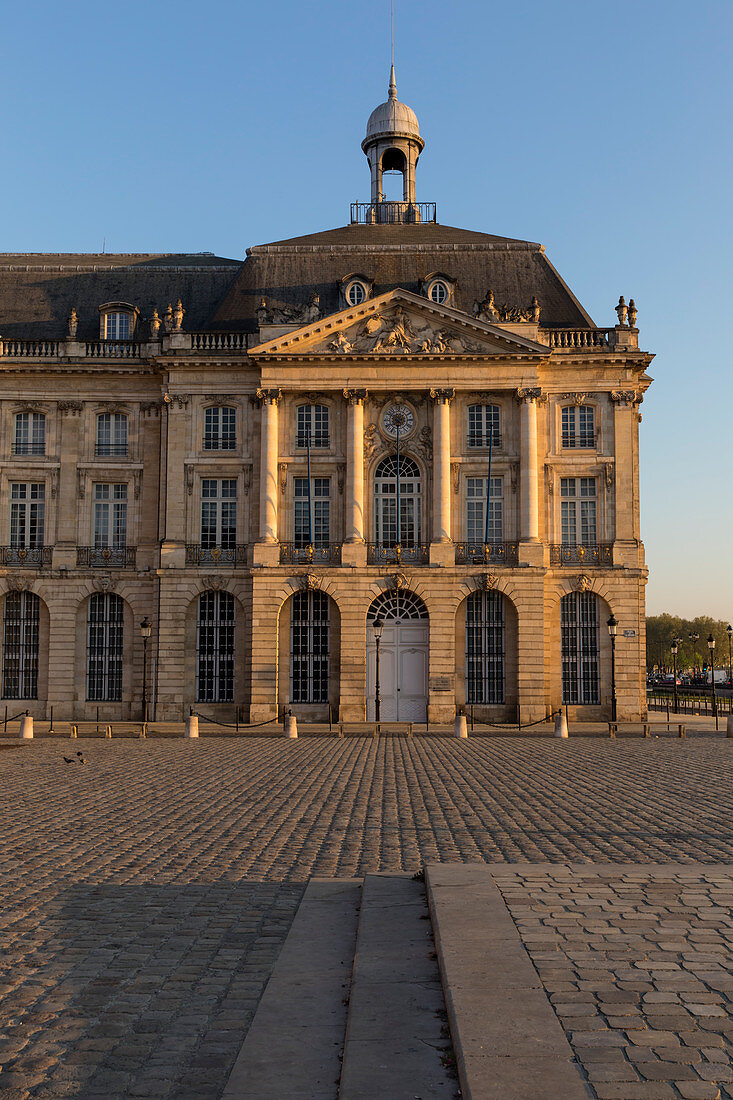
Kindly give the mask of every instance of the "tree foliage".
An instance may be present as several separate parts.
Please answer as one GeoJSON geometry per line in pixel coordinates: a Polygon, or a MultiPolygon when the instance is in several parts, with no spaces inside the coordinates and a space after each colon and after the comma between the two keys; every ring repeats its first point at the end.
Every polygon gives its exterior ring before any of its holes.
{"type": "Polygon", "coordinates": [[[673,668],[673,657],[671,651],[672,640],[676,637],[681,639],[677,657],[677,670],[708,666],[710,657],[707,639],[711,633],[715,640],[715,667],[727,669],[729,661],[727,622],[715,620],[708,616],[702,616],[689,620],[666,613],[646,618],[646,645],[647,667],[651,669],[655,665],[673,668]],[[700,635],[697,641],[689,640],[690,633],[700,635]]]}

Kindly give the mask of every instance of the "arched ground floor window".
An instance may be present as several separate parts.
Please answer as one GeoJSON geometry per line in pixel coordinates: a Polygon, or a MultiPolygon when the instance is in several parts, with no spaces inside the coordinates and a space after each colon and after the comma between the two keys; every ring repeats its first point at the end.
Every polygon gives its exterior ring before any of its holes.
{"type": "Polygon", "coordinates": [[[329,698],[330,628],[329,599],[326,593],[316,590],[297,592],[293,597],[291,612],[291,644],[290,701],[294,703],[327,703],[329,698]]]}
{"type": "Polygon", "coordinates": [[[499,591],[476,591],[466,599],[466,700],[468,704],[502,704],[505,700],[505,626],[504,597],[499,591]]]}
{"type": "Polygon", "coordinates": [[[40,599],[30,591],[8,592],[5,598],[3,633],[3,699],[36,699],[38,694],[39,641],[40,629],[40,599]]]}
{"type": "Polygon", "coordinates": [[[230,593],[223,591],[204,591],[198,599],[196,698],[198,702],[232,702],[234,698],[235,638],[235,600],[230,593]]]}
{"type": "Polygon", "coordinates": [[[123,642],[123,618],[124,606],[122,598],[114,593],[96,593],[89,597],[87,628],[87,699],[91,701],[122,701],[123,642]]]}
{"type": "Polygon", "coordinates": [[[562,677],[562,702],[567,704],[592,705],[600,703],[600,669],[598,596],[591,592],[572,592],[561,599],[561,655],[562,677]]]}

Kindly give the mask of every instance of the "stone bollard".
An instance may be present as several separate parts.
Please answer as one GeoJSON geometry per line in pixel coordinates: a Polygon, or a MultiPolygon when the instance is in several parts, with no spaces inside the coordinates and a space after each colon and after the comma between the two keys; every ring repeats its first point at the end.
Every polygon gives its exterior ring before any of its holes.
{"type": "Polygon", "coordinates": [[[466,715],[456,715],[454,725],[454,736],[460,738],[468,738],[466,715]]]}
{"type": "Polygon", "coordinates": [[[105,728],[105,739],[112,739],[112,729],[111,725],[106,725],[105,728]]]}
{"type": "Polygon", "coordinates": [[[555,721],[554,736],[557,738],[568,739],[569,735],[567,721],[565,713],[562,709],[559,709],[555,716],[555,721]]]}
{"type": "Polygon", "coordinates": [[[22,717],[20,729],[20,739],[33,739],[34,735],[33,728],[33,717],[27,713],[22,717]]]}
{"type": "Polygon", "coordinates": [[[733,712],[728,717],[727,721],[726,738],[733,738],[733,712]]]}
{"type": "Polygon", "coordinates": [[[298,739],[297,720],[295,716],[291,714],[284,716],[284,721],[283,734],[285,738],[292,739],[298,739]]]}
{"type": "Polygon", "coordinates": [[[186,726],[185,737],[191,739],[197,739],[199,736],[199,723],[198,716],[191,714],[187,719],[186,726]]]}
{"type": "Polygon", "coordinates": [[[616,738],[618,731],[618,724],[615,722],[609,722],[608,724],[609,738],[616,738]]]}
{"type": "Polygon", "coordinates": [[[70,739],[78,739],[78,726],[74,724],[71,725],[70,739]]]}
{"type": "Polygon", "coordinates": [[[645,738],[650,738],[651,734],[650,733],[650,724],[647,722],[643,723],[642,730],[642,736],[645,738]]]}
{"type": "Polygon", "coordinates": [[[147,739],[147,723],[141,723],[141,728],[139,736],[139,739],[147,739]]]}
{"type": "Polygon", "coordinates": [[[684,739],[686,736],[686,732],[685,725],[679,723],[678,728],[678,737],[684,739]]]}

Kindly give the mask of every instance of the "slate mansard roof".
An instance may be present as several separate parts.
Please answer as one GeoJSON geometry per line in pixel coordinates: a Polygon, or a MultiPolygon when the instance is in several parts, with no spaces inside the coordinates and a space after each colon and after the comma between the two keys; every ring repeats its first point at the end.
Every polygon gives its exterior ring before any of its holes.
{"type": "Polygon", "coordinates": [[[539,244],[430,223],[421,225],[353,225],[249,248],[244,262],[212,255],[168,254],[113,255],[0,254],[0,336],[23,338],[56,338],[64,336],[71,307],[78,310],[80,339],[97,339],[99,332],[99,305],[112,301],[132,303],[140,310],[143,334],[154,307],[162,315],[168,303],[181,299],[186,310],[185,331],[223,330],[257,332],[256,308],[263,297],[269,309],[305,305],[318,293],[323,314],[339,310],[339,283],[347,274],[358,273],[373,281],[374,296],[399,287],[419,294],[421,280],[433,272],[442,272],[456,281],[454,307],[471,315],[473,304],[492,289],[497,304],[528,308],[534,295],[540,300],[542,326],[594,327],[592,320],[553,267],[539,244]]]}

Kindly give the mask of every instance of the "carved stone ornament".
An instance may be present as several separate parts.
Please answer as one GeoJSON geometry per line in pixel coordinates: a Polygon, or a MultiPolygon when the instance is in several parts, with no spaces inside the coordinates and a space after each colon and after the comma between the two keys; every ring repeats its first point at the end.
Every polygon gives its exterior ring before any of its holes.
{"type": "Polygon", "coordinates": [[[235,399],[234,395],[230,394],[204,394],[203,396],[205,401],[209,401],[221,403],[233,402],[235,399]]]}
{"type": "Polygon", "coordinates": [[[226,583],[225,579],[219,576],[212,575],[206,579],[206,588],[203,590],[209,589],[215,591],[219,591],[224,587],[226,583]]]}
{"type": "Polygon", "coordinates": [[[518,490],[519,478],[519,462],[513,462],[510,468],[511,488],[512,494],[516,495],[518,490]]]}
{"type": "Polygon", "coordinates": [[[477,580],[479,589],[485,591],[489,591],[495,588],[498,581],[498,576],[490,573],[482,573],[477,580]]]}
{"type": "Polygon", "coordinates": [[[419,441],[418,445],[421,451],[425,454],[426,458],[431,459],[433,452],[432,429],[428,426],[424,426],[419,433],[419,441]]]}
{"type": "Polygon", "coordinates": [[[542,391],[540,387],[531,387],[527,388],[518,388],[515,395],[517,402],[521,403],[525,401],[539,401],[542,396],[542,391]]]}
{"type": "Polygon", "coordinates": [[[319,295],[313,293],[308,303],[301,306],[295,306],[269,307],[266,298],[262,298],[256,310],[256,314],[259,326],[271,324],[310,324],[320,319],[322,315],[319,295]]]}
{"type": "Polygon", "coordinates": [[[613,464],[607,462],[604,466],[604,473],[606,486],[609,490],[613,486],[614,480],[614,469],[613,464]]]}
{"type": "Polygon", "coordinates": [[[308,573],[300,575],[300,588],[307,591],[317,590],[322,588],[323,578],[309,571],[308,573]]]}
{"type": "Polygon", "coordinates": [[[84,499],[86,484],[86,472],[80,469],[77,472],[77,495],[79,499],[84,499]]]}
{"type": "Polygon", "coordinates": [[[82,411],[82,403],[79,401],[59,401],[57,407],[62,414],[77,415],[82,411]]]}
{"type": "Polygon", "coordinates": [[[441,389],[430,388],[430,396],[433,401],[437,403],[440,403],[444,401],[449,402],[455,397],[455,390],[452,388],[439,388],[441,389]]]}
{"type": "Polygon", "coordinates": [[[278,465],[279,482],[281,495],[284,495],[287,487],[287,463],[281,462],[278,465]]]}
{"type": "Polygon", "coordinates": [[[141,488],[142,474],[142,470],[137,470],[133,472],[134,497],[136,500],[140,498],[141,488]]]}
{"type": "Polygon", "coordinates": [[[76,309],[72,307],[68,321],[68,335],[70,339],[75,340],[77,335],[78,323],[78,317],[76,309]]]}
{"type": "Polygon", "coordinates": [[[379,313],[372,314],[362,323],[348,330],[337,332],[326,346],[326,350],[338,354],[371,354],[376,353],[401,355],[406,354],[433,355],[481,352],[481,346],[465,337],[444,327],[437,327],[420,317],[410,317],[400,305],[379,313]]]}
{"type": "Polygon", "coordinates": [[[539,322],[541,311],[541,307],[536,295],[532,299],[529,307],[525,309],[520,306],[510,306],[506,303],[500,307],[496,305],[493,290],[488,290],[485,297],[482,301],[475,301],[473,305],[473,314],[477,319],[486,323],[494,323],[498,321],[507,322],[539,322]]]}
{"type": "Polygon", "coordinates": [[[377,445],[378,439],[378,432],[377,425],[371,422],[364,430],[364,452],[365,458],[369,458],[377,445]]]}
{"type": "Polygon", "coordinates": [[[252,469],[251,465],[245,465],[242,470],[242,474],[243,492],[245,496],[248,496],[250,491],[252,479],[252,469]]]}
{"type": "Polygon", "coordinates": [[[575,405],[583,405],[587,400],[591,400],[595,398],[597,394],[590,392],[569,392],[558,394],[558,398],[562,401],[570,401],[575,405]]]}
{"type": "Polygon", "coordinates": [[[168,391],[166,391],[163,396],[163,402],[173,409],[183,409],[188,403],[189,399],[189,395],[180,393],[172,394],[168,391]]]}
{"type": "Polygon", "coordinates": [[[343,395],[345,399],[349,404],[356,405],[362,403],[366,400],[368,391],[365,389],[343,389],[343,395]]]}
{"type": "Polygon", "coordinates": [[[405,589],[409,589],[410,585],[409,579],[403,572],[398,572],[387,577],[388,585],[388,590],[393,589],[400,590],[405,589]]]}
{"type": "Polygon", "coordinates": [[[158,340],[161,326],[161,320],[156,307],[153,311],[149,324],[151,340],[155,341],[158,340]]]}
{"type": "Polygon", "coordinates": [[[7,574],[5,580],[8,591],[14,591],[19,592],[29,587],[28,582],[21,576],[14,574],[7,574]]]}
{"type": "Polygon", "coordinates": [[[576,591],[583,592],[589,591],[592,587],[592,582],[591,578],[584,574],[576,576],[576,591]]]}
{"type": "Polygon", "coordinates": [[[116,580],[110,575],[105,575],[96,579],[95,583],[97,590],[105,593],[114,592],[116,585],[116,580]]]}
{"type": "Polygon", "coordinates": [[[184,315],[186,311],[183,306],[180,298],[179,298],[173,311],[173,331],[178,332],[182,331],[184,315]]]}
{"type": "Polygon", "coordinates": [[[59,474],[59,470],[52,470],[50,473],[50,491],[51,497],[55,499],[57,495],[58,490],[59,474]]]}
{"type": "Polygon", "coordinates": [[[641,403],[642,397],[638,392],[634,390],[628,391],[611,391],[610,395],[611,401],[623,407],[633,406],[641,403]]]}
{"type": "Polygon", "coordinates": [[[264,404],[277,404],[282,396],[280,388],[271,388],[265,389],[257,388],[256,395],[258,400],[264,404]]]}
{"type": "Polygon", "coordinates": [[[140,410],[143,415],[147,417],[154,417],[159,416],[162,399],[160,401],[148,402],[140,405],[140,410]]]}
{"type": "Polygon", "coordinates": [[[618,318],[618,325],[622,327],[627,327],[628,308],[622,295],[619,299],[618,305],[615,308],[618,318]]]}
{"type": "Polygon", "coordinates": [[[460,484],[460,473],[461,465],[457,462],[453,462],[451,465],[451,471],[453,486],[453,490],[455,494],[459,494],[460,484]]]}
{"type": "Polygon", "coordinates": [[[190,465],[186,467],[186,475],[187,491],[189,496],[193,495],[194,481],[194,468],[190,465]]]}
{"type": "Polygon", "coordinates": [[[546,486],[548,495],[552,497],[554,493],[554,472],[551,464],[546,464],[545,466],[546,486]]]}
{"type": "Polygon", "coordinates": [[[340,494],[343,494],[345,482],[346,470],[346,465],[343,463],[339,463],[337,467],[337,478],[338,490],[340,494]]]}

